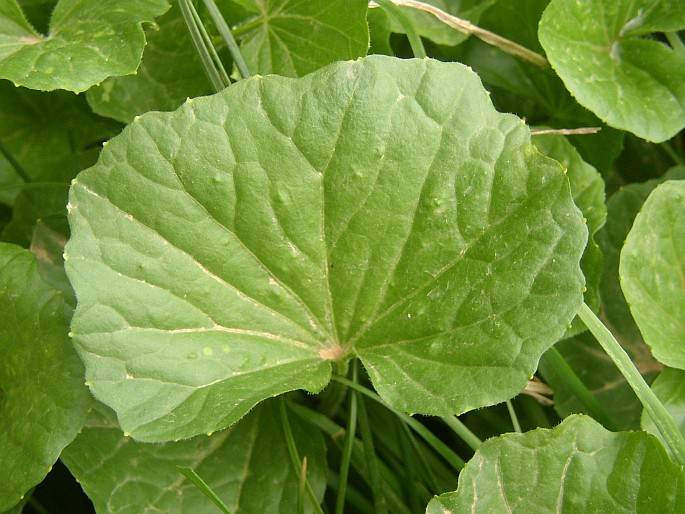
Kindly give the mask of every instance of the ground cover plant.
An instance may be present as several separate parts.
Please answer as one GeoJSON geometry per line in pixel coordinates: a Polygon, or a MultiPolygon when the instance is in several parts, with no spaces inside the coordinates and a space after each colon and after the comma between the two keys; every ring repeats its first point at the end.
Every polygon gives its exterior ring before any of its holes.
{"type": "Polygon", "coordinates": [[[178,0],[6,0],[0,11],[0,512],[69,512],[93,508],[97,513],[314,512],[404,513],[491,512],[679,512],[685,509],[685,394],[685,44],[685,9],[675,0],[378,0],[178,0]],[[82,491],[83,505],[69,491],[82,491]]]}

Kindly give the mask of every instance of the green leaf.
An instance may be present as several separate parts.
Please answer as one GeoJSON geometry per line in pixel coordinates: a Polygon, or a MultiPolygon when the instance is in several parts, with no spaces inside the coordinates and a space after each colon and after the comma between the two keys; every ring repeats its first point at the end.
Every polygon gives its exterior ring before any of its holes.
{"type": "Polygon", "coordinates": [[[509,434],[486,441],[460,474],[458,491],[439,496],[429,503],[426,514],[444,514],[451,512],[491,513],[496,512],[529,513],[534,512],[594,512],[629,513],[679,512],[685,508],[685,473],[671,461],[659,441],[652,434],[627,432],[611,433],[587,416],[573,415],[553,429],[540,429],[522,434],[509,434]]]}
{"type": "Polygon", "coordinates": [[[123,429],[141,440],[166,440],[217,430],[235,422],[260,400],[297,388],[318,392],[328,383],[333,363],[359,356],[384,400],[400,410],[445,415],[500,402],[523,390],[541,354],[562,335],[581,303],[583,280],[579,265],[587,234],[560,164],[541,155],[530,142],[529,129],[516,117],[495,112],[477,76],[462,64],[373,56],[357,62],[337,63],[299,80],[273,76],[243,80],[219,94],[190,101],[173,113],[144,114],[105,147],[98,165],[80,174],[70,191],[72,237],[66,249],[66,267],[79,301],[72,327],[93,394],[116,410],[123,429]]]}
{"type": "MultiPolygon", "coordinates": [[[[47,93],[14,87],[9,81],[0,80],[0,139],[29,176],[33,182],[60,182],[67,184],[79,171],[96,163],[101,142],[111,137],[121,129],[119,124],[94,115],[83,97],[62,91],[47,93]]],[[[0,202],[12,205],[17,195],[23,188],[23,181],[12,167],[0,154],[0,202]]],[[[58,195],[63,196],[63,189],[58,195]]]]}
{"type": "Polygon", "coordinates": [[[306,0],[295,2],[288,0],[253,0],[239,2],[259,12],[259,18],[253,22],[254,28],[243,40],[240,48],[250,71],[255,74],[268,74],[272,73],[289,76],[302,76],[335,61],[353,59],[366,55],[369,45],[368,26],[366,20],[367,0],[306,0]]]}
{"type": "Polygon", "coordinates": [[[27,491],[42,481],[58,458],[63,448],[73,440],[85,422],[91,402],[87,389],[83,385],[83,367],[68,338],[68,320],[63,299],[59,293],[44,283],[39,277],[35,260],[30,252],[14,245],[0,243],[0,370],[0,487],[0,512],[13,507],[27,491]]]}
{"type": "Polygon", "coordinates": [[[157,20],[158,28],[147,30],[147,43],[141,64],[136,74],[123,77],[112,77],[87,92],[88,102],[96,113],[127,123],[131,122],[135,116],[151,110],[172,110],[178,107],[185,99],[209,94],[213,90],[207,80],[177,4],[173,4],[169,11],[157,20]]]}
{"type": "Polygon", "coordinates": [[[59,89],[82,92],[110,76],[127,75],[136,72],[146,43],[141,25],[164,13],[170,7],[166,0],[120,0],[114,5],[96,0],[59,0],[52,14],[48,34],[42,36],[31,27],[15,0],[5,0],[0,7],[0,78],[6,78],[18,85],[45,91],[59,89]]]}
{"type": "MultiPolygon", "coordinates": [[[[653,391],[677,423],[681,432],[685,434],[685,371],[674,368],[667,368],[650,384],[653,391]]],[[[643,411],[641,422],[642,429],[653,434],[665,443],[661,434],[647,413],[643,411]]]]}
{"type": "MultiPolygon", "coordinates": [[[[581,264],[586,281],[585,302],[594,309],[598,311],[600,305],[599,290],[599,284],[602,271],[602,257],[601,252],[594,240],[594,236],[604,224],[606,217],[606,211],[604,187],[604,181],[595,168],[584,161],[577,151],[564,136],[553,134],[535,136],[534,142],[543,154],[553,158],[562,164],[567,171],[573,197],[576,204],[581,210],[587,222],[589,238],[581,264]]],[[[565,337],[574,335],[585,329],[583,324],[577,317],[565,337]]]]}
{"type": "MultiPolygon", "coordinates": [[[[164,512],[170,514],[205,512],[219,512],[209,498],[180,472],[178,466],[193,468],[233,512],[290,514],[296,511],[300,475],[291,468],[277,402],[269,401],[257,407],[237,425],[209,437],[203,435],[185,441],[151,445],[136,442],[123,436],[112,412],[99,403],[78,438],[63,451],[62,460],[79,482],[92,501],[97,511],[115,514],[138,514],[142,512],[164,512]]],[[[307,459],[307,477],[320,501],[323,497],[326,481],[326,461],[325,444],[321,433],[293,416],[289,416],[299,454],[307,459]]]]}
{"type": "Polygon", "coordinates": [[[671,138],[685,126],[685,56],[681,55],[662,42],[644,36],[649,33],[679,30],[685,28],[685,11],[679,3],[667,0],[552,0],[544,13],[540,23],[539,37],[551,64],[578,101],[611,126],[631,132],[645,139],[660,142],[671,138]]]}
{"type": "Polygon", "coordinates": [[[654,189],[638,214],[621,253],[619,270],[622,288],[634,318],[645,340],[658,360],[669,366],[685,369],[685,352],[682,347],[685,340],[685,321],[682,314],[685,310],[685,216],[685,180],[666,181],[654,189]]]}

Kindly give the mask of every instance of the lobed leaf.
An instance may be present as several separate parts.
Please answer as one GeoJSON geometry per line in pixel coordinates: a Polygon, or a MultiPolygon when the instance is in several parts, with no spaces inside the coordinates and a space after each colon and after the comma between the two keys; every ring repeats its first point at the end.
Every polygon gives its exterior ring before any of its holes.
{"type": "Polygon", "coordinates": [[[685,57],[660,41],[642,36],[654,32],[676,31],[685,28],[685,10],[675,2],[668,0],[552,0],[544,13],[539,25],[539,37],[551,64],[579,103],[586,107],[611,126],[631,132],[647,140],[661,142],[671,138],[685,126],[685,57]]]}
{"type": "Polygon", "coordinates": [[[685,369],[685,353],[682,346],[685,341],[685,321],[682,315],[685,310],[685,216],[685,180],[672,180],[657,186],[647,199],[637,217],[622,249],[619,270],[622,288],[633,316],[645,340],[658,360],[669,366],[685,369]]]}
{"type": "Polygon", "coordinates": [[[139,65],[145,43],[145,38],[141,25],[164,13],[169,7],[167,0],[118,0],[115,4],[93,0],[60,0],[56,5],[51,17],[48,34],[40,35],[27,21],[16,0],[5,0],[0,8],[0,78],[10,79],[16,85],[45,91],[59,89],[82,92],[110,76],[128,75],[135,72],[139,65]]]}
{"type": "Polygon", "coordinates": [[[93,394],[116,410],[123,429],[140,440],[161,441],[214,431],[235,422],[259,401],[296,388],[319,392],[329,381],[332,363],[360,357],[383,400],[404,411],[447,415],[503,401],[522,391],[540,356],[562,335],[582,300],[583,278],[578,265],[588,234],[559,164],[541,155],[530,142],[529,131],[518,117],[496,113],[476,75],[463,65],[375,56],[355,62],[338,63],[300,79],[271,76],[244,80],[213,96],[190,101],[173,113],[150,113],[141,117],[107,145],[97,165],[79,175],[70,192],[71,239],[66,250],[66,268],[79,299],[72,328],[93,394]]]}
{"type": "Polygon", "coordinates": [[[91,402],[87,389],[83,385],[83,367],[68,339],[68,321],[64,301],[59,293],[44,283],[39,276],[35,259],[29,251],[14,245],[0,243],[0,368],[0,485],[0,511],[4,512],[19,502],[27,491],[42,481],[58,458],[62,449],[72,441],[85,422],[91,402]]]}
{"type": "Polygon", "coordinates": [[[589,417],[572,415],[553,429],[539,429],[523,434],[508,434],[486,441],[460,474],[458,491],[441,495],[430,502],[426,514],[445,514],[452,512],[490,513],[495,512],[526,513],[531,512],[596,512],[629,513],[677,512],[685,508],[685,476],[682,469],[671,461],[659,441],[650,434],[639,432],[611,433],[589,417]]]}
{"type": "MultiPolygon", "coordinates": [[[[149,514],[161,512],[176,514],[218,511],[208,497],[177,468],[188,467],[196,471],[233,512],[261,512],[289,514],[297,510],[300,474],[292,471],[277,402],[272,401],[263,403],[231,429],[210,436],[202,435],[189,440],[154,445],[139,443],[123,436],[113,413],[101,404],[97,404],[79,437],[63,451],[62,460],[92,500],[97,512],[113,514],[149,514]]],[[[305,424],[295,416],[289,416],[300,458],[307,457],[307,477],[320,502],[323,497],[326,480],[326,458],[324,441],[320,432],[305,424]]]]}

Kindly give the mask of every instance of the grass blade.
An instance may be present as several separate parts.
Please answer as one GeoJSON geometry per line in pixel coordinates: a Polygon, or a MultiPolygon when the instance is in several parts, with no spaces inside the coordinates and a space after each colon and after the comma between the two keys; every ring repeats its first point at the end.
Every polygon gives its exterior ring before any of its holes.
{"type": "Polygon", "coordinates": [[[225,514],[232,514],[229,509],[221,499],[206,483],[194,470],[188,467],[177,466],[180,472],[187,478],[208,498],[225,514]]]}

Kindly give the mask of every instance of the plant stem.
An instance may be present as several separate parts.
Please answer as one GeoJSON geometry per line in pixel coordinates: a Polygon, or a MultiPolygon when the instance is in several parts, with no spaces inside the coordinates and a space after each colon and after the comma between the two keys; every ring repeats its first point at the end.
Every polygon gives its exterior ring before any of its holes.
{"type": "Polygon", "coordinates": [[[189,0],[180,0],[179,3],[186,25],[188,28],[190,35],[208,79],[217,93],[222,90],[229,84],[224,82],[224,78],[217,67],[209,50],[207,44],[214,50],[213,46],[205,39],[206,33],[201,25],[197,23],[197,14],[191,1],[189,0]]]}
{"type": "MultiPolygon", "coordinates": [[[[280,410],[282,425],[293,470],[298,476],[302,471],[303,463],[300,459],[296,446],[289,421],[284,394],[280,396],[280,410]]],[[[305,486],[306,492],[313,510],[316,514],[323,514],[321,507],[316,498],[309,482],[305,476],[305,486]]]]}
{"type": "MultiPolygon", "coordinates": [[[[430,13],[443,23],[465,34],[477,37],[483,41],[494,46],[507,53],[542,68],[546,68],[549,64],[546,58],[539,54],[517,43],[492,32],[474,25],[470,22],[452,15],[432,5],[422,2],[414,0],[391,0],[397,6],[403,6],[412,8],[430,13]]],[[[376,0],[377,3],[385,7],[385,2],[391,1],[389,0],[383,0],[383,2],[376,0]]]]}
{"type": "Polygon", "coordinates": [[[333,375],[331,379],[347,385],[351,388],[358,391],[389,409],[392,412],[399,417],[420,436],[440,455],[459,472],[464,467],[465,463],[459,456],[422,424],[412,417],[389,406],[375,393],[360,385],[340,376],[333,375]]]}
{"type": "Polygon", "coordinates": [[[475,451],[479,448],[482,443],[482,441],[461,422],[456,416],[452,415],[453,416],[446,416],[441,418],[461,439],[465,441],[467,445],[475,451]]]}
{"type": "Polygon", "coordinates": [[[513,428],[516,433],[521,433],[522,431],[516,412],[510,400],[506,400],[506,404],[512,423],[513,428]]]}
{"type": "MultiPolygon", "coordinates": [[[[366,460],[371,488],[374,500],[375,514],[387,514],[387,508],[378,461],[373,442],[373,438],[364,400],[358,392],[354,392],[353,395],[359,395],[358,402],[359,426],[365,452],[366,460]]],[[[356,360],[354,366],[356,371],[356,360]]]]}
{"type": "MultiPolygon", "coordinates": [[[[336,514],[344,514],[346,489],[348,480],[350,463],[352,454],[356,431],[358,402],[358,398],[356,394],[351,394],[349,398],[349,408],[347,422],[347,430],[341,459],[339,475],[339,487],[336,499],[336,514]]],[[[358,384],[358,370],[356,359],[352,364],[352,382],[358,384]]]]}
{"type": "Polygon", "coordinates": [[[242,78],[249,78],[251,75],[233,35],[224,18],[213,0],[204,0],[204,2],[212,19],[227,45],[238,70],[238,71],[242,78]]]}
{"type": "Polygon", "coordinates": [[[543,355],[542,359],[547,366],[555,373],[581,402],[585,407],[590,415],[599,422],[607,429],[613,431],[618,431],[619,429],[615,422],[608,414],[603,407],[589,391],[585,385],[576,374],[556,348],[552,347],[543,355]]]}
{"type": "Polygon", "coordinates": [[[677,32],[666,32],[665,36],[672,48],[675,52],[684,57],[685,57],[685,45],[677,32]]]}
{"type": "Polygon", "coordinates": [[[592,333],[626,379],[628,383],[634,391],[650,417],[655,424],[670,448],[676,460],[681,466],[685,465],[685,441],[674,420],[645,381],[630,358],[610,332],[587,305],[583,302],[578,312],[578,316],[592,333]]]}
{"type": "Polygon", "coordinates": [[[375,4],[376,4],[382,7],[392,15],[401,24],[407,35],[413,53],[416,58],[425,58],[427,55],[423,44],[420,37],[409,19],[399,8],[394,0],[376,0],[375,4]]]}
{"type": "Polygon", "coordinates": [[[31,183],[31,178],[18,161],[0,139],[0,154],[2,154],[10,164],[17,174],[25,183],[31,183]]]}

